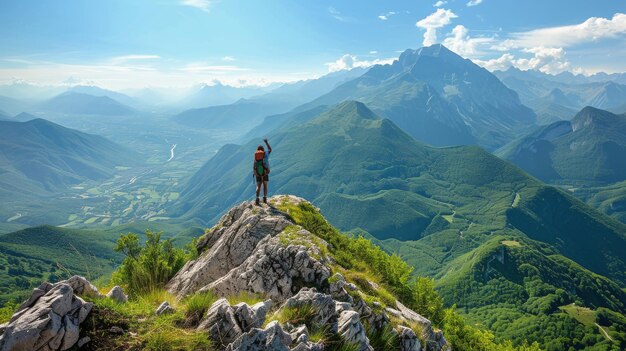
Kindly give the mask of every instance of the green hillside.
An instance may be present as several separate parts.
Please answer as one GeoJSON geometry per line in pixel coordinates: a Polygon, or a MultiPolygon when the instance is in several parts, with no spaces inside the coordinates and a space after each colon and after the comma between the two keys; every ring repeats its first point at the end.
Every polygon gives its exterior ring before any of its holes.
{"type": "Polygon", "coordinates": [[[49,226],[33,227],[11,233],[0,235],[0,306],[7,301],[20,301],[35,287],[44,281],[57,281],[78,274],[93,280],[110,275],[121,263],[122,257],[114,249],[115,243],[121,234],[130,232],[141,234],[147,230],[164,232],[164,237],[173,238],[176,245],[182,246],[202,233],[203,229],[190,227],[184,230],[179,227],[160,223],[144,222],[100,229],[72,229],[49,226]]]}
{"type": "Polygon", "coordinates": [[[530,173],[547,182],[582,182],[614,182],[626,179],[626,117],[590,107],[585,107],[570,122],[562,121],[540,128],[534,132],[515,141],[496,151],[497,155],[516,164],[530,173]]]}
{"type": "Polygon", "coordinates": [[[446,301],[455,301],[457,305],[468,317],[470,321],[494,331],[498,338],[520,340],[537,341],[547,350],[583,349],[588,350],[618,350],[626,344],[626,319],[620,318],[611,321],[598,318],[598,310],[606,310],[608,314],[623,316],[626,311],[626,293],[615,283],[584,268],[553,250],[550,246],[521,237],[511,238],[496,236],[479,248],[459,257],[449,265],[450,269],[438,280],[438,289],[446,301]],[[576,308],[572,306],[586,306],[576,308]]]}
{"type": "MultiPolygon", "coordinates": [[[[509,306],[508,317],[521,315],[529,294],[516,277],[474,279],[484,274],[478,269],[503,240],[513,248],[521,247],[530,253],[515,260],[514,267],[537,261],[538,286],[551,286],[541,297],[564,291],[568,292],[550,304],[576,302],[591,309],[605,308],[619,314],[623,313],[626,264],[626,226],[596,211],[563,191],[544,185],[518,168],[476,147],[431,148],[415,141],[388,120],[381,120],[362,103],[344,102],[308,121],[281,127],[269,135],[274,150],[270,158],[272,169],[270,185],[271,193],[290,193],[309,198],[333,224],[344,230],[363,229],[386,250],[397,253],[415,268],[415,274],[441,278],[440,289],[449,304],[455,303],[466,308],[468,316],[478,323],[491,323],[489,309],[500,307],[501,303],[489,298],[488,290],[512,292],[502,298],[518,298],[520,302],[509,306]],[[472,282],[472,296],[455,296],[465,282],[472,282]]],[[[227,145],[190,180],[177,209],[186,216],[212,223],[230,204],[252,197],[254,189],[250,169],[251,153],[259,142],[251,142],[243,146],[227,145]]],[[[603,338],[599,329],[582,325],[565,313],[559,313],[557,305],[554,313],[533,312],[534,339],[554,350],[566,344],[582,350],[583,344],[552,343],[547,340],[557,334],[572,340],[586,338],[587,347],[603,338]],[[555,319],[567,327],[560,334],[545,328],[555,319]]],[[[492,324],[497,336],[523,340],[519,327],[511,330],[492,324]]],[[[552,297],[527,303],[541,305],[552,297]]]]}
{"type": "Polygon", "coordinates": [[[580,198],[591,206],[596,208],[608,215],[626,224],[626,181],[616,183],[603,186],[594,186],[574,188],[569,189],[576,197],[580,198]]]}
{"type": "MultiPolygon", "coordinates": [[[[112,176],[115,171],[115,166],[137,164],[138,155],[134,152],[108,140],[100,136],[83,133],[72,129],[66,128],[43,119],[35,119],[25,122],[0,122],[0,189],[7,191],[12,188],[16,193],[28,193],[45,194],[61,190],[85,180],[101,180],[112,176]]],[[[10,194],[3,194],[6,198],[10,198],[10,194]]]]}
{"type": "MultiPolygon", "coordinates": [[[[405,240],[418,240],[428,227],[439,222],[441,216],[459,212],[459,217],[450,227],[469,225],[471,218],[464,218],[460,214],[495,217],[494,207],[506,207],[513,202],[516,189],[539,183],[514,167],[476,147],[431,148],[418,143],[388,120],[379,119],[365,105],[355,102],[346,102],[304,124],[285,127],[277,131],[270,138],[275,150],[270,158],[272,167],[281,171],[271,175],[272,193],[292,193],[313,200],[333,223],[346,230],[359,226],[379,238],[393,237],[405,240]],[[334,208],[349,208],[353,217],[339,216],[334,208]]],[[[182,192],[178,210],[188,217],[197,217],[209,223],[215,220],[223,210],[234,203],[250,197],[254,186],[249,163],[250,151],[255,149],[257,143],[251,142],[243,146],[228,145],[223,148],[191,178],[186,189],[182,192]]]]}
{"type": "Polygon", "coordinates": [[[57,281],[68,277],[74,274],[80,274],[94,279],[112,272],[115,267],[121,263],[120,255],[113,251],[114,244],[118,235],[107,234],[103,232],[59,228],[48,226],[41,226],[18,231],[0,236],[0,303],[4,303],[8,300],[21,300],[29,291],[43,281],[57,281]]]}

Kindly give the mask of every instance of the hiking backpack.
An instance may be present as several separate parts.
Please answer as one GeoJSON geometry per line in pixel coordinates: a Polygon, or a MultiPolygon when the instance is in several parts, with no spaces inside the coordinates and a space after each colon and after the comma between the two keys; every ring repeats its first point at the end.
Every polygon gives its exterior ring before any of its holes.
{"type": "Polygon", "coordinates": [[[263,176],[266,174],[266,170],[264,162],[265,152],[262,150],[257,150],[255,153],[255,165],[254,169],[257,176],[263,176]]]}

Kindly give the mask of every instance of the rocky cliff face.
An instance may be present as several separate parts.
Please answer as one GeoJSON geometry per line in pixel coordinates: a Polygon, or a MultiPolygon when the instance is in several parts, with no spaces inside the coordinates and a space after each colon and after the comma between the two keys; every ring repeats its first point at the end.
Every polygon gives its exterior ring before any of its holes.
{"type": "MultiPolygon", "coordinates": [[[[429,321],[390,296],[383,303],[367,298],[381,288],[377,283],[368,281],[355,283],[338,272],[339,268],[328,243],[318,236],[297,225],[285,208],[309,205],[305,200],[291,196],[271,197],[270,205],[256,206],[249,201],[233,208],[197,242],[200,257],[187,263],[167,284],[168,291],[179,299],[208,290],[219,297],[191,327],[195,332],[206,333],[216,350],[275,350],[294,351],[317,350],[357,350],[366,351],[394,349],[408,351],[432,350],[438,351],[451,349],[441,332],[434,329],[429,321]],[[244,302],[232,304],[232,296],[251,294],[264,297],[264,301],[249,304],[244,302]],[[393,335],[393,345],[380,346],[368,337],[380,332],[393,335]]],[[[83,278],[75,277],[55,284],[43,283],[19,309],[8,324],[0,326],[0,350],[65,350],[81,347],[90,341],[80,333],[81,324],[92,310],[93,304],[80,298],[111,299],[120,304],[126,303],[127,298],[119,287],[114,287],[107,296],[100,295],[96,287],[83,278]]],[[[154,315],[176,313],[168,302],[164,302],[155,310],[154,315]]],[[[107,332],[124,334],[123,330],[114,326],[107,332]]]]}
{"type": "MultiPolygon", "coordinates": [[[[240,304],[231,307],[225,299],[218,300],[207,313],[199,327],[208,330],[214,340],[218,340],[222,348],[229,350],[323,350],[325,345],[311,341],[308,328],[313,325],[339,337],[342,343],[356,345],[357,350],[373,350],[366,333],[365,325],[378,330],[388,328],[397,335],[400,350],[445,350],[450,349],[441,332],[433,330],[430,321],[396,301],[394,305],[383,307],[378,302],[366,303],[356,285],[348,282],[338,272],[331,277],[334,260],[328,253],[328,243],[293,222],[288,214],[277,209],[286,206],[297,206],[306,200],[291,196],[271,197],[270,205],[256,206],[251,202],[241,203],[223,216],[219,223],[199,240],[197,247],[201,254],[199,258],[188,263],[168,284],[168,290],[180,298],[195,292],[209,290],[220,296],[231,296],[244,292],[257,293],[268,297],[268,301],[252,306],[240,304]],[[309,322],[297,325],[272,321],[272,317],[296,309],[305,309],[311,313],[309,322]],[[419,334],[408,326],[417,326],[419,334]],[[270,316],[269,309],[276,312],[270,316]]],[[[371,283],[374,290],[377,284],[371,283]]]]}

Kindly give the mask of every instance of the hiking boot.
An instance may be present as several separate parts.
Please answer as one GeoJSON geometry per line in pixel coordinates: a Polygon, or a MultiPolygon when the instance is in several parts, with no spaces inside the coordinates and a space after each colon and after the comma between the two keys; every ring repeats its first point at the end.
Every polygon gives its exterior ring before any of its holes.
{"type": "Polygon", "coordinates": [[[263,197],[263,201],[266,205],[267,203],[267,197],[263,197]]]}
{"type": "Polygon", "coordinates": [[[255,202],[258,207],[260,204],[259,198],[257,197],[255,202]]]}

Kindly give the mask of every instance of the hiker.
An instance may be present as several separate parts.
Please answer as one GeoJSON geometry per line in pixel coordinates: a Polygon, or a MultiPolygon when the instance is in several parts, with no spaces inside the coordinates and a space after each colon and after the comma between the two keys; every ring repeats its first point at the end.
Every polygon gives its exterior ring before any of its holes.
{"type": "Polygon", "coordinates": [[[264,192],[263,201],[265,203],[267,203],[267,192],[269,177],[270,170],[269,163],[269,156],[273,150],[269,144],[267,139],[264,139],[264,143],[266,144],[268,150],[266,153],[263,146],[259,145],[255,153],[253,167],[253,175],[256,179],[256,205],[260,205],[259,197],[260,189],[262,183],[264,192]]]}

